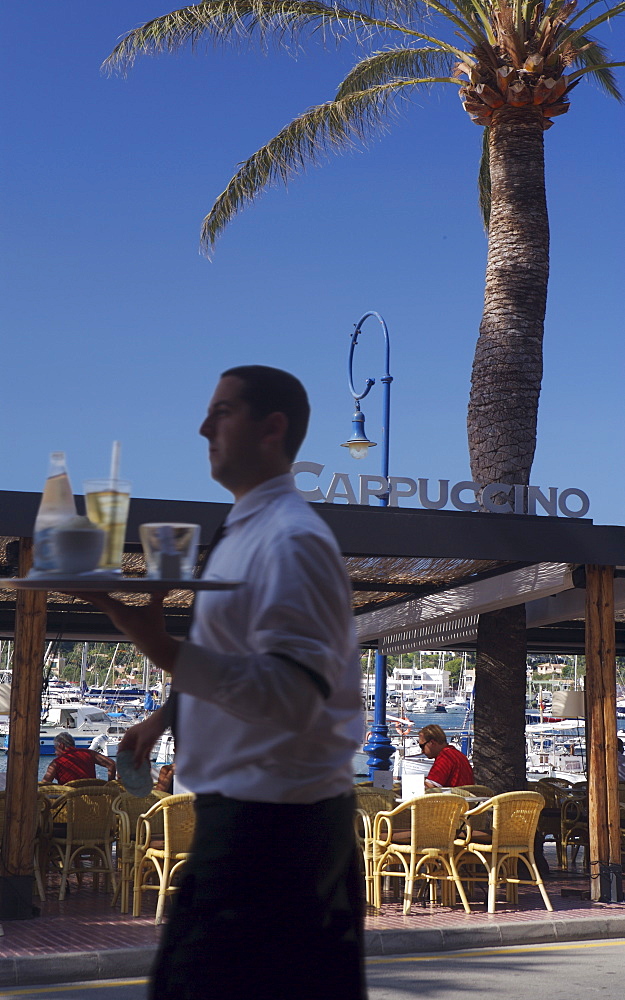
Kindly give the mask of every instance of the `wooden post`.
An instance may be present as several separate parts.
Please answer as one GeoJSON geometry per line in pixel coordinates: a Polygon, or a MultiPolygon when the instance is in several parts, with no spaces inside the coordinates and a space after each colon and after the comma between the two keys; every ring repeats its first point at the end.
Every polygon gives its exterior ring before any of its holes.
{"type": "Polygon", "coordinates": [[[615,631],[614,610],[613,567],[590,565],[586,567],[586,695],[588,735],[589,848],[590,854],[591,898],[596,901],[615,902],[622,900],[622,881],[620,847],[620,832],[616,742],[615,631]]]}
{"type": "MultiPolygon", "coordinates": [[[[0,916],[4,919],[24,919],[34,916],[32,902],[33,880],[33,854],[37,815],[37,792],[43,656],[45,644],[47,593],[42,591],[16,593],[15,646],[13,665],[10,714],[10,732],[7,773],[5,824],[0,861],[0,916]]],[[[25,576],[32,565],[32,538],[21,538],[19,550],[19,576],[25,576]]]]}

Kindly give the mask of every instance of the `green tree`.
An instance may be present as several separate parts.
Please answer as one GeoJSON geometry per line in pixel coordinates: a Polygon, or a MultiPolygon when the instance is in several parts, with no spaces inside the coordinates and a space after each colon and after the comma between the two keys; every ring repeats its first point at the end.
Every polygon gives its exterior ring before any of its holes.
{"type": "MultiPolygon", "coordinates": [[[[413,91],[438,85],[455,87],[471,119],[485,130],[479,188],[488,241],[484,307],[474,359],[468,417],[468,442],[473,480],[480,483],[528,484],[535,448],[538,404],[542,375],[542,345],[549,265],[549,234],[544,171],[544,131],[569,109],[570,92],[588,74],[607,94],[620,99],[612,68],[619,66],[590,32],[625,11],[625,4],[591,0],[578,11],[574,0],[363,0],[359,7],[329,6],[316,0],[212,0],[186,7],[150,21],[127,34],[104,64],[110,70],[127,70],[138,56],[198,46],[203,42],[245,44],[255,37],[264,46],[272,39],[289,46],[334,34],[337,39],[355,38],[367,52],[342,82],[334,98],[302,113],[242,164],[204,219],[200,241],[207,252],[236,213],[273,182],[285,183],[309,164],[321,161],[328,150],[343,150],[385,124],[394,102],[413,91]]],[[[523,786],[525,779],[524,729],[525,623],[523,607],[481,616],[478,632],[475,763],[481,780],[499,790],[523,786]]],[[[509,486],[502,486],[499,502],[508,502],[509,486]]]]}

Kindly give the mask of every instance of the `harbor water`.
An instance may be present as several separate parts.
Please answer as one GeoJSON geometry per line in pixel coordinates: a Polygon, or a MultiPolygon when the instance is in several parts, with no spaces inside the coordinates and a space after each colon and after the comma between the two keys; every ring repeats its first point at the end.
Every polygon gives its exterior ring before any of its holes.
{"type": "MultiPolygon", "coordinates": [[[[457,712],[441,713],[407,713],[406,717],[414,724],[406,738],[406,755],[413,757],[419,748],[409,745],[416,740],[417,733],[425,726],[431,724],[440,725],[446,733],[450,741],[467,730],[462,728],[465,721],[465,714],[457,712]]],[[[367,754],[359,751],[354,758],[354,776],[356,781],[366,780],[368,776],[367,754]]],[[[40,781],[50,762],[53,758],[49,755],[40,757],[38,769],[38,777],[40,781]]],[[[395,723],[389,719],[389,734],[392,741],[399,747],[401,743],[401,738],[396,730],[395,723]]],[[[7,753],[0,753],[0,773],[6,771],[7,763],[7,753]]],[[[107,775],[105,768],[96,767],[97,777],[106,779],[107,775]]],[[[389,713],[394,719],[396,710],[389,713]]],[[[420,755],[424,762],[428,759],[420,755]]]]}

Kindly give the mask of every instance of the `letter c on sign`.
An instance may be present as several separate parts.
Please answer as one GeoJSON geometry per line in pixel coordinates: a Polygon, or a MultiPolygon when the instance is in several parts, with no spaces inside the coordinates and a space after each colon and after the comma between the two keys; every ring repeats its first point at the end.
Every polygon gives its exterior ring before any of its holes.
{"type": "MultiPolygon", "coordinates": [[[[323,471],[324,465],[312,462],[300,461],[292,464],[291,470],[294,477],[301,473],[309,473],[318,477],[323,471]]],[[[303,499],[314,502],[315,501],[324,500],[325,496],[319,487],[306,491],[296,486],[298,492],[303,499]]]]}
{"type": "Polygon", "coordinates": [[[501,504],[494,502],[494,497],[500,494],[504,494],[508,495],[512,488],[510,484],[498,483],[492,483],[485,486],[482,493],[482,501],[485,507],[489,512],[498,513],[513,513],[513,508],[509,502],[501,504]]]}
{"type": "Polygon", "coordinates": [[[450,496],[451,502],[456,509],[463,511],[475,511],[479,510],[479,504],[476,499],[477,493],[481,487],[480,483],[469,481],[463,481],[455,484],[452,488],[450,496]],[[474,502],[465,502],[460,499],[460,493],[466,490],[471,490],[474,494],[474,502]]]}

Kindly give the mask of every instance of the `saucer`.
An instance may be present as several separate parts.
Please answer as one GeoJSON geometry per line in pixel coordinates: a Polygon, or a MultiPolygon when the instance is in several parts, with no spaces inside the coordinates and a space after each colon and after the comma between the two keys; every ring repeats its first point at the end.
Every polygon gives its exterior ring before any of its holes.
{"type": "Polygon", "coordinates": [[[153,789],[154,782],[152,776],[150,763],[145,759],[138,769],[134,764],[134,755],[132,751],[122,750],[117,753],[117,773],[121,782],[129,793],[137,797],[146,797],[153,789]]]}

